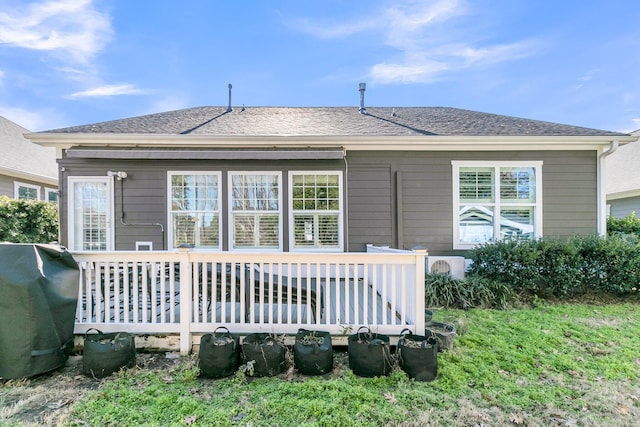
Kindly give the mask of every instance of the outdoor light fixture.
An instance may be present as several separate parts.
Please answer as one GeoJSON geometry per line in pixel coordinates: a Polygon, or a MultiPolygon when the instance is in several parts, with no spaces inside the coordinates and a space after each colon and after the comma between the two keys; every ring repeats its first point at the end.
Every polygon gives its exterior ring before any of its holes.
{"type": "Polygon", "coordinates": [[[121,180],[127,178],[128,175],[127,172],[123,171],[108,171],[106,176],[113,177],[115,176],[117,180],[121,180]]]}

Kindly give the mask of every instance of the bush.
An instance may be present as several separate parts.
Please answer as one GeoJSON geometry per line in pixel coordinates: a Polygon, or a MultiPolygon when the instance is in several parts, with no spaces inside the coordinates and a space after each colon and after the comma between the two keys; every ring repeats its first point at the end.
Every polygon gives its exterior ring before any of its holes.
{"type": "Polygon", "coordinates": [[[580,294],[587,292],[625,295],[634,292],[640,282],[640,237],[632,234],[614,234],[605,238],[597,236],[579,236],[562,241],[557,239],[521,240],[512,240],[482,245],[467,254],[473,262],[470,268],[470,273],[508,286],[516,292],[522,291],[545,297],[550,296],[559,297],[580,294]]]}
{"type": "Polygon", "coordinates": [[[640,237],[640,218],[635,218],[635,212],[633,212],[625,218],[614,218],[611,216],[608,217],[607,222],[607,232],[609,235],[622,234],[633,234],[640,237]]]}
{"type": "Polygon", "coordinates": [[[515,296],[511,288],[502,283],[475,275],[468,276],[464,279],[456,279],[447,274],[427,274],[425,282],[425,307],[439,307],[465,309],[476,308],[494,308],[503,309],[509,307],[515,296]]]}
{"type": "Polygon", "coordinates": [[[31,200],[14,200],[4,196],[0,196],[0,241],[16,243],[49,243],[58,240],[58,212],[56,203],[31,200]]]}

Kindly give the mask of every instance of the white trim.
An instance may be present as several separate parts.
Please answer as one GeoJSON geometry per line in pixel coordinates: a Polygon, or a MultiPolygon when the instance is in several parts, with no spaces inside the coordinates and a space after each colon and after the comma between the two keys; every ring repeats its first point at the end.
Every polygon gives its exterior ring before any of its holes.
{"type": "Polygon", "coordinates": [[[222,175],[221,171],[200,171],[179,170],[175,171],[167,171],[167,220],[168,228],[167,239],[169,251],[175,249],[173,241],[172,199],[171,188],[172,190],[171,180],[172,176],[183,175],[197,175],[201,176],[205,175],[216,176],[218,180],[217,202],[218,208],[217,213],[219,217],[218,220],[218,246],[216,247],[207,246],[194,248],[193,250],[221,250],[222,242],[222,175]]]}
{"type": "Polygon", "coordinates": [[[68,245],[70,250],[84,250],[75,247],[75,214],[74,185],[77,183],[104,183],[106,186],[107,207],[106,212],[106,251],[110,251],[114,250],[114,237],[115,233],[113,221],[114,215],[114,201],[113,178],[104,176],[69,176],[67,179],[67,212],[68,218],[67,225],[68,245]]]}
{"type": "MultiPolygon", "coordinates": [[[[282,171],[227,171],[227,177],[228,181],[227,185],[228,195],[227,193],[228,207],[227,211],[228,219],[228,250],[235,252],[254,252],[259,251],[272,252],[276,251],[283,252],[283,224],[284,220],[283,215],[283,204],[282,192],[283,188],[282,171]],[[240,175],[263,176],[278,176],[278,211],[262,211],[271,214],[277,214],[279,219],[278,222],[278,248],[253,247],[247,248],[234,248],[233,199],[233,177],[240,175]]],[[[246,211],[250,213],[255,211],[246,211]]]]}
{"type": "MultiPolygon", "coordinates": [[[[500,194],[499,169],[503,167],[531,167],[535,169],[536,201],[533,203],[522,206],[534,206],[534,238],[540,238],[543,234],[543,226],[542,169],[543,161],[489,161],[485,160],[471,161],[462,161],[452,160],[453,206],[453,249],[460,250],[466,250],[474,248],[478,244],[460,243],[459,227],[458,226],[459,220],[460,202],[459,174],[460,168],[467,167],[476,167],[495,168],[497,173],[494,175],[495,183],[494,193],[500,194]]],[[[494,238],[500,237],[500,225],[499,221],[494,221],[494,238]]],[[[495,202],[490,204],[492,208],[499,210],[501,206],[500,198],[497,196],[495,202]]]]}
{"type": "Polygon", "coordinates": [[[41,200],[41,186],[32,184],[30,184],[18,181],[14,181],[14,198],[17,199],[21,199],[19,196],[19,189],[22,187],[36,190],[36,198],[34,199],[24,199],[27,200],[41,200]]]}
{"type": "Polygon", "coordinates": [[[288,147],[310,148],[340,146],[347,150],[400,151],[404,150],[415,151],[491,151],[518,150],[523,151],[556,150],[596,150],[600,147],[607,147],[614,138],[622,144],[637,141],[640,137],[629,135],[567,136],[445,136],[438,135],[420,136],[316,136],[232,135],[221,136],[213,135],[139,134],[98,134],[46,133],[25,133],[26,138],[39,145],[58,147],[64,149],[76,146],[149,147],[179,147],[183,148],[204,147],[229,148],[288,147]]]}
{"type": "Polygon", "coordinates": [[[59,199],[59,190],[54,188],[45,187],[45,189],[44,194],[45,192],[44,199],[46,201],[50,201],[49,198],[49,194],[54,193],[56,194],[58,201],[59,199]]]}
{"type": "Polygon", "coordinates": [[[344,200],[343,195],[344,188],[342,171],[336,170],[291,170],[288,174],[288,226],[289,246],[291,252],[343,252],[344,248],[344,209],[343,204],[344,200]],[[295,227],[294,220],[293,197],[293,175],[338,175],[339,197],[339,211],[310,211],[314,213],[339,214],[338,229],[338,237],[339,239],[337,248],[320,248],[316,247],[310,248],[294,248],[295,239],[294,232],[295,227]]]}

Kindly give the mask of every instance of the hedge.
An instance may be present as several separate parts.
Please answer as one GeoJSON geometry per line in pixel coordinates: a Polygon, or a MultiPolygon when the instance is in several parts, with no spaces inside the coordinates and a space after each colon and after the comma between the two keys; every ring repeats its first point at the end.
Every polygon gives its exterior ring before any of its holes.
{"type": "Polygon", "coordinates": [[[632,234],[613,234],[607,237],[592,236],[577,236],[563,241],[556,239],[522,240],[509,240],[482,245],[470,251],[467,256],[473,261],[469,273],[490,280],[506,284],[516,291],[526,291],[542,296],[554,296],[558,297],[586,293],[604,293],[622,296],[637,292],[640,282],[640,236],[632,234]]]}
{"type": "Polygon", "coordinates": [[[0,196],[0,241],[16,243],[47,243],[58,241],[58,211],[56,203],[50,202],[23,199],[17,200],[11,199],[5,196],[0,196]]]}

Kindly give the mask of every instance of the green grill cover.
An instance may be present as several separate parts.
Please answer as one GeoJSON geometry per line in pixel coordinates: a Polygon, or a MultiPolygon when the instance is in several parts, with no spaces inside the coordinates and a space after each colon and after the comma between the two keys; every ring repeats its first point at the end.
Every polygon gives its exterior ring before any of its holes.
{"type": "Polygon", "coordinates": [[[64,366],[73,345],[75,316],[78,292],[79,268],[69,251],[53,245],[0,243],[0,379],[28,378],[64,366]]]}

